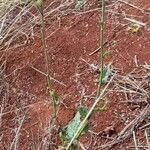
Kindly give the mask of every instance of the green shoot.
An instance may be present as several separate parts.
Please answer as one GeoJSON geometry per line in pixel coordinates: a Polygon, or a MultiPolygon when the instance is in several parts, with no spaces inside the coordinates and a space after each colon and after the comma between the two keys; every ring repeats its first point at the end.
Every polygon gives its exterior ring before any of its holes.
{"type": "MultiPolygon", "coordinates": [[[[104,21],[105,13],[105,0],[102,0],[102,12],[100,26],[101,31],[100,36],[100,42],[101,52],[99,49],[100,53],[99,51],[99,56],[101,64],[100,71],[101,72],[99,77],[99,81],[100,81],[98,85],[97,94],[96,99],[94,103],[83,120],[80,124],[77,130],[74,135],[65,149],[66,150],[68,150],[74,142],[78,137],[82,128],[84,127],[87,122],[87,121],[93,112],[96,106],[100,100],[101,100],[104,93],[107,88],[112,80],[114,76],[113,76],[109,82],[103,89],[101,88],[105,78],[105,81],[106,79],[105,75],[106,77],[106,74],[108,79],[108,75],[107,71],[104,72],[105,68],[104,70],[104,53],[105,55],[104,48],[104,25],[105,19],[104,21]]],[[[105,109],[107,103],[105,102],[104,106],[100,110],[105,109]]]]}
{"type": "Polygon", "coordinates": [[[100,49],[99,50],[100,67],[100,70],[99,68],[100,72],[99,81],[100,81],[98,85],[97,94],[96,98],[97,96],[98,98],[101,91],[101,89],[103,82],[103,80],[104,76],[103,78],[104,72],[104,53],[105,55],[104,46],[104,29],[105,15],[105,0],[102,0],[102,12],[100,24],[100,32],[101,30],[100,35],[100,46],[98,46],[102,48],[100,49]]]}
{"type": "Polygon", "coordinates": [[[51,69],[50,71],[51,67],[49,63],[48,50],[46,39],[45,27],[44,20],[43,4],[43,0],[36,0],[35,3],[40,13],[41,17],[41,30],[42,40],[43,46],[45,57],[47,77],[48,89],[50,96],[53,102],[53,107],[54,111],[53,113],[53,117],[56,118],[56,113],[57,109],[56,109],[59,103],[59,97],[56,91],[52,89],[51,80],[52,82],[52,73],[51,69]]]}

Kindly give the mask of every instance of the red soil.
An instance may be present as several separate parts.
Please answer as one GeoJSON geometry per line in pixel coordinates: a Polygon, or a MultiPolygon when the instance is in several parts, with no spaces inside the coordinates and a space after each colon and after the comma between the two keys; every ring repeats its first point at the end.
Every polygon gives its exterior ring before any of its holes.
{"type": "MultiPolygon", "coordinates": [[[[98,65],[98,53],[91,56],[89,54],[98,48],[99,42],[99,23],[98,25],[99,16],[97,12],[92,12],[80,15],[70,14],[66,16],[62,16],[60,22],[60,28],[52,35],[47,40],[49,51],[49,61],[52,67],[54,78],[62,82],[65,85],[61,85],[58,83],[53,81],[53,88],[57,90],[61,98],[61,104],[58,116],[58,121],[64,127],[74,115],[76,106],[82,103],[90,107],[94,102],[92,98],[87,98],[83,97],[91,94],[97,87],[94,81],[98,78],[98,74],[90,69],[90,68],[81,58],[87,61],[88,63],[98,65]]],[[[52,114],[52,107],[48,92],[47,91],[47,84],[46,77],[35,70],[30,66],[33,66],[43,72],[45,72],[45,62],[40,35],[25,46],[8,51],[7,56],[7,63],[6,74],[10,76],[7,79],[10,86],[10,96],[9,105],[12,105],[12,110],[17,108],[21,109],[23,106],[27,112],[27,117],[24,125],[23,126],[20,140],[21,149],[24,150],[33,145],[33,139],[35,139],[35,143],[40,143],[45,129],[48,125],[52,114]]],[[[148,0],[138,1],[140,0],[134,0],[134,5],[145,10],[142,12],[137,9],[124,4],[120,5],[116,8],[116,12],[121,14],[107,13],[105,32],[105,38],[106,44],[105,49],[113,52],[107,59],[106,62],[112,62],[112,65],[121,70],[122,74],[126,74],[131,71],[136,67],[135,60],[135,56],[138,60],[138,64],[141,65],[145,63],[150,64],[150,28],[149,23],[150,19],[150,9],[149,11],[150,4],[148,0]],[[139,32],[135,33],[126,30],[128,21],[124,20],[123,11],[127,14],[127,17],[136,19],[146,24],[146,26],[140,28],[139,32]],[[132,15],[136,15],[136,17],[129,16],[132,15]]],[[[109,95],[109,105],[107,111],[93,114],[90,120],[90,130],[99,133],[103,135],[107,134],[108,127],[112,127],[112,136],[116,135],[135,115],[137,111],[131,110],[127,103],[121,103],[125,98],[116,93],[115,95],[109,95]]],[[[3,117],[5,124],[2,130],[5,134],[4,136],[8,136],[10,130],[9,127],[14,127],[13,116],[17,114],[14,112],[3,117]]],[[[82,140],[86,147],[90,142],[92,134],[88,133],[82,140]]],[[[59,141],[58,134],[52,137],[54,146],[55,147],[59,141]]],[[[97,137],[97,146],[104,142],[106,140],[99,137],[97,137]]],[[[48,37],[51,32],[49,28],[46,32],[48,37]]],[[[45,20],[48,22],[51,20],[45,20]]]]}

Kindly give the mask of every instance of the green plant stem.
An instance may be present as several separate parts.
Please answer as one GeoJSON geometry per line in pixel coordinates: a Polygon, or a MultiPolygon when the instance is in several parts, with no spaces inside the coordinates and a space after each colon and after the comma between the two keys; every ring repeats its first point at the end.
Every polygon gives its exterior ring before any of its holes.
{"type": "MultiPolygon", "coordinates": [[[[102,0],[102,12],[100,26],[101,31],[100,34],[100,45],[101,49],[100,49],[101,51],[99,52],[100,66],[101,64],[100,68],[100,72],[101,70],[99,78],[100,81],[98,86],[96,99],[94,103],[90,109],[88,113],[81,123],[79,127],[78,128],[78,129],[69,143],[66,148],[66,150],[68,150],[74,141],[78,136],[80,132],[80,131],[83,127],[92,113],[94,109],[100,100],[101,100],[104,93],[111,82],[115,75],[113,76],[109,82],[104,88],[101,92],[101,89],[103,76],[104,66],[104,23],[105,19],[104,21],[105,17],[104,19],[105,13],[105,0],[102,0]]],[[[103,106],[102,108],[104,108],[103,106]]]]}
{"type": "Polygon", "coordinates": [[[53,113],[53,117],[56,118],[56,107],[55,103],[53,99],[53,94],[52,96],[53,91],[51,83],[52,79],[52,73],[50,69],[51,67],[49,63],[48,50],[47,44],[46,41],[46,35],[45,31],[44,16],[43,9],[43,5],[42,5],[39,7],[38,8],[41,15],[41,30],[42,40],[43,46],[45,57],[46,67],[47,77],[48,89],[50,96],[51,100],[52,98],[53,104],[53,110],[54,108],[53,113]]]}
{"type": "Polygon", "coordinates": [[[74,141],[78,136],[81,130],[84,126],[88,119],[92,113],[94,109],[100,100],[102,99],[103,95],[111,82],[113,79],[115,75],[115,73],[110,80],[101,92],[97,99],[95,100],[94,104],[93,104],[85,118],[83,120],[78,128],[78,129],[71,140],[67,146],[65,150],[68,150],[74,141]]]}
{"type": "Polygon", "coordinates": [[[97,92],[97,96],[95,97],[99,97],[102,85],[103,76],[104,68],[104,29],[105,15],[105,0],[102,0],[102,6],[100,24],[100,46],[98,47],[101,47],[99,50],[100,67],[99,69],[100,71],[99,79],[98,82],[99,82],[97,92]]]}

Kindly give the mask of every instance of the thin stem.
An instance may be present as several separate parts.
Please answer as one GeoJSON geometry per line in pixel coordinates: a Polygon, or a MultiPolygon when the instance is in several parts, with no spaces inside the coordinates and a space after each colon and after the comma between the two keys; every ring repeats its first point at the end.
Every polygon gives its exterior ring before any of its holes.
{"type": "Polygon", "coordinates": [[[102,98],[103,95],[110,83],[114,77],[115,75],[113,76],[109,82],[101,92],[102,80],[104,68],[104,55],[103,57],[104,53],[104,23],[105,19],[104,21],[105,11],[105,0],[102,0],[102,13],[100,25],[101,32],[100,35],[100,45],[101,49],[98,51],[100,51],[99,56],[101,65],[100,70],[101,71],[99,79],[100,80],[97,91],[97,95],[96,99],[94,103],[90,109],[88,113],[81,123],[73,137],[69,143],[66,148],[66,150],[68,150],[74,141],[79,135],[80,131],[83,127],[88,119],[92,113],[94,109],[98,103],[102,98]]]}
{"type": "Polygon", "coordinates": [[[54,113],[53,111],[54,115],[53,113],[54,116],[52,117],[56,118],[56,107],[53,97],[52,92],[53,94],[52,84],[51,86],[52,77],[52,73],[50,69],[51,67],[49,63],[48,50],[46,39],[46,34],[45,30],[44,17],[43,8],[43,4],[40,6],[38,6],[39,11],[41,15],[41,31],[42,39],[43,47],[45,55],[46,69],[47,78],[48,88],[49,93],[51,98],[53,102],[53,108],[54,110],[53,109],[54,113]]]}
{"type": "Polygon", "coordinates": [[[41,14],[42,22],[42,29],[41,27],[42,39],[43,47],[45,55],[46,67],[47,76],[48,86],[49,90],[52,91],[51,80],[51,74],[49,62],[48,55],[48,50],[46,41],[45,26],[44,21],[44,17],[43,10],[41,14]]]}
{"type": "Polygon", "coordinates": [[[104,67],[104,29],[105,15],[105,0],[102,0],[102,11],[101,9],[102,12],[100,24],[100,45],[101,49],[99,49],[99,53],[100,65],[100,71],[99,82],[97,92],[97,96],[98,98],[101,90],[103,77],[104,67]]]}

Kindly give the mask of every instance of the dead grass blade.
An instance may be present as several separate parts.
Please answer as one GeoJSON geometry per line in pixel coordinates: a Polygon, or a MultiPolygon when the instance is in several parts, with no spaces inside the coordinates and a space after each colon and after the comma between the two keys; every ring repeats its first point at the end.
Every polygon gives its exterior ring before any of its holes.
{"type": "Polygon", "coordinates": [[[140,113],[137,117],[133,120],[125,127],[124,128],[113,141],[105,145],[98,147],[98,149],[108,150],[112,148],[113,148],[113,146],[117,144],[122,142],[128,138],[131,137],[132,134],[134,130],[138,128],[141,124],[150,114],[150,105],[148,104],[140,113]]]}

